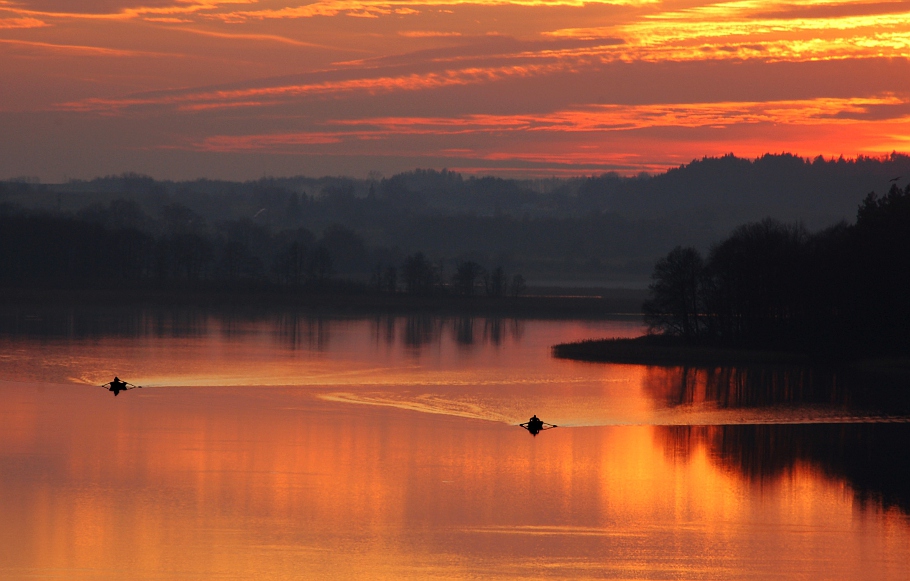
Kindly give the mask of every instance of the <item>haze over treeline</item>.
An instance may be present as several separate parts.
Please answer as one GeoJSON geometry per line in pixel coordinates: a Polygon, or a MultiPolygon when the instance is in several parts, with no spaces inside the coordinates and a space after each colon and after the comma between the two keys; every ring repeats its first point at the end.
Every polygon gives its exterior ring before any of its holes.
{"type": "MultiPolygon", "coordinates": [[[[705,158],[658,175],[627,177],[611,174],[584,178],[523,180],[464,176],[450,171],[418,170],[392,176],[358,179],[335,177],[265,178],[247,183],[209,180],[174,182],[133,174],[55,184],[41,184],[28,180],[0,181],[0,206],[5,215],[53,216],[58,222],[33,227],[72,229],[72,223],[91,224],[105,232],[136,231],[161,239],[191,236],[209,250],[199,255],[196,276],[207,278],[234,268],[248,268],[250,277],[277,278],[276,255],[295,240],[301,247],[321,248],[331,254],[334,273],[365,281],[380,268],[402,265],[407,258],[420,251],[451,275],[459,263],[469,261],[523,275],[533,284],[645,286],[655,261],[677,244],[705,250],[742,223],[770,217],[787,222],[800,221],[814,231],[843,220],[853,221],[858,206],[869,191],[885,192],[895,180],[901,185],[910,179],[910,156],[895,153],[884,158],[806,159],[789,154],[767,155],[752,161],[735,157],[705,158]]],[[[61,237],[48,234],[47,243],[65,243],[61,237]]]]}

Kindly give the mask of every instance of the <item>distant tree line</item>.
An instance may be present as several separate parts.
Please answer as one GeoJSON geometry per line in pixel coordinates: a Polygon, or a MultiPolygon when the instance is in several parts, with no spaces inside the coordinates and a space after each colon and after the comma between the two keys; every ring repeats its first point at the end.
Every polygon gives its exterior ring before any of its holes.
{"type": "MultiPolygon", "coordinates": [[[[767,154],[758,158],[706,157],[656,175],[621,176],[615,173],[562,179],[509,179],[461,175],[455,171],[419,169],[385,177],[375,173],[365,179],[337,177],[264,178],[245,182],[211,180],[169,181],[131,174],[45,185],[29,179],[0,182],[0,202],[59,214],[103,211],[117,198],[136,203],[145,214],[158,218],[169,207],[183,207],[203,218],[211,231],[226,223],[248,221],[275,234],[302,228],[317,234],[339,225],[363,239],[374,256],[357,268],[367,273],[378,262],[401,266],[406,256],[420,252],[446,263],[446,285],[457,262],[470,261],[503,268],[548,285],[588,283],[638,286],[645,282],[655,261],[676,243],[706,252],[710,245],[738,225],[770,216],[786,221],[802,219],[813,231],[842,219],[851,219],[863,192],[884,189],[892,177],[910,175],[910,156],[895,153],[885,157],[846,159],[808,159],[789,154],[767,154]]],[[[349,277],[344,265],[336,262],[337,274],[349,277]]],[[[123,223],[147,231],[142,224],[123,223]]]]}
{"type": "Polygon", "coordinates": [[[524,293],[527,287],[524,277],[520,274],[513,274],[510,279],[501,265],[489,271],[478,263],[470,260],[458,262],[454,273],[447,282],[443,267],[430,261],[421,251],[407,257],[400,270],[394,265],[377,265],[371,280],[371,286],[379,291],[396,292],[402,291],[412,295],[428,296],[447,294],[465,297],[480,295],[497,298],[507,296],[516,297],[524,293]]]}
{"type": "Polygon", "coordinates": [[[9,204],[0,204],[0,286],[10,288],[95,288],[124,289],[144,287],[177,288],[228,286],[248,288],[265,287],[310,291],[342,288],[366,292],[405,293],[414,295],[517,296],[525,291],[524,278],[516,274],[508,279],[501,265],[489,270],[471,260],[457,261],[452,277],[445,276],[443,263],[433,263],[421,251],[395,261],[396,253],[369,248],[361,236],[342,225],[329,225],[319,237],[304,227],[276,231],[249,218],[209,224],[203,217],[179,203],[163,206],[156,218],[150,217],[135,201],[115,199],[107,205],[93,204],[74,214],[29,210],[9,204]],[[376,265],[372,279],[367,283],[371,263],[376,265]]]}
{"type": "Polygon", "coordinates": [[[725,240],[713,246],[705,259],[695,248],[678,246],[657,262],[652,277],[651,296],[644,306],[646,320],[652,332],[682,337],[686,340],[761,348],[787,349],[830,354],[845,352],[906,354],[910,344],[910,187],[902,189],[894,185],[883,198],[871,192],[858,208],[855,224],[841,223],[811,235],[801,223],[787,224],[770,219],[740,226],[725,240]]]}

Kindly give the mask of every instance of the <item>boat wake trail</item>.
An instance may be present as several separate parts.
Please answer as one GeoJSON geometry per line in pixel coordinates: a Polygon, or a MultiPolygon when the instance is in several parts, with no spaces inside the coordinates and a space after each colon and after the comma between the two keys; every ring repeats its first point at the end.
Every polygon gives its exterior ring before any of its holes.
{"type": "Polygon", "coordinates": [[[746,408],[722,408],[705,404],[646,409],[627,409],[609,406],[599,408],[590,401],[537,401],[489,398],[454,398],[439,394],[331,392],[317,395],[321,399],[332,402],[389,407],[411,411],[513,424],[524,421],[529,412],[545,413],[549,420],[562,427],[639,426],[828,424],[910,423],[910,415],[885,413],[869,410],[853,410],[821,406],[746,408]]]}
{"type": "Polygon", "coordinates": [[[514,423],[514,419],[507,415],[498,413],[479,403],[469,401],[448,399],[435,394],[424,394],[408,397],[399,397],[389,394],[358,394],[346,392],[319,394],[320,399],[335,402],[390,407],[418,412],[476,419],[498,422],[514,423]]]}

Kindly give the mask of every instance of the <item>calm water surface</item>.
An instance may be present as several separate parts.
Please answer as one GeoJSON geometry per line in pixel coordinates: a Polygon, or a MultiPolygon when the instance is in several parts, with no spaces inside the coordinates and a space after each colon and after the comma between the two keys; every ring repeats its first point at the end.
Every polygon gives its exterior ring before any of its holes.
{"type": "Polygon", "coordinates": [[[420,317],[310,318],[293,314],[229,317],[193,312],[128,311],[0,313],[0,579],[589,579],[910,579],[910,407],[902,378],[877,379],[828,370],[786,368],[690,369],[577,363],[550,358],[549,345],[571,339],[640,334],[636,320],[589,322],[420,317]],[[561,426],[534,437],[515,425],[533,414],[561,426]],[[116,375],[145,387],[115,396],[97,386],[116,375]]]}

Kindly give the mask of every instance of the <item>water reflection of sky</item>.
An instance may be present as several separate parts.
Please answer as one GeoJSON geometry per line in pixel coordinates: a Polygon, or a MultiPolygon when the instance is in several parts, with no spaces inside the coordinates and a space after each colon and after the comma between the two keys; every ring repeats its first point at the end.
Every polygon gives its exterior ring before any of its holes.
{"type": "Polygon", "coordinates": [[[806,578],[905,579],[910,569],[906,446],[910,432],[904,423],[792,423],[793,408],[841,416],[841,422],[900,420],[887,409],[895,398],[861,398],[848,387],[827,400],[793,369],[731,372],[581,364],[549,358],[549,345],[569,339],[636,334],[638,323],[417,318],[321,319],[276,315],[243,317],[122,313],[103,321],[35,322],[11,331],[8,318],[0,333],[0,578],[20,579],[50,575],[68,579],[497,578],[806,578]],[[93,387],[116,373],[132,382],[160,386],[113,395],[93,387]],[[513,425],[533,413],[565,427],[533,437],[513,425]],[[685,419],[761,413],[768,423],[705,425],[685,419]]]}

